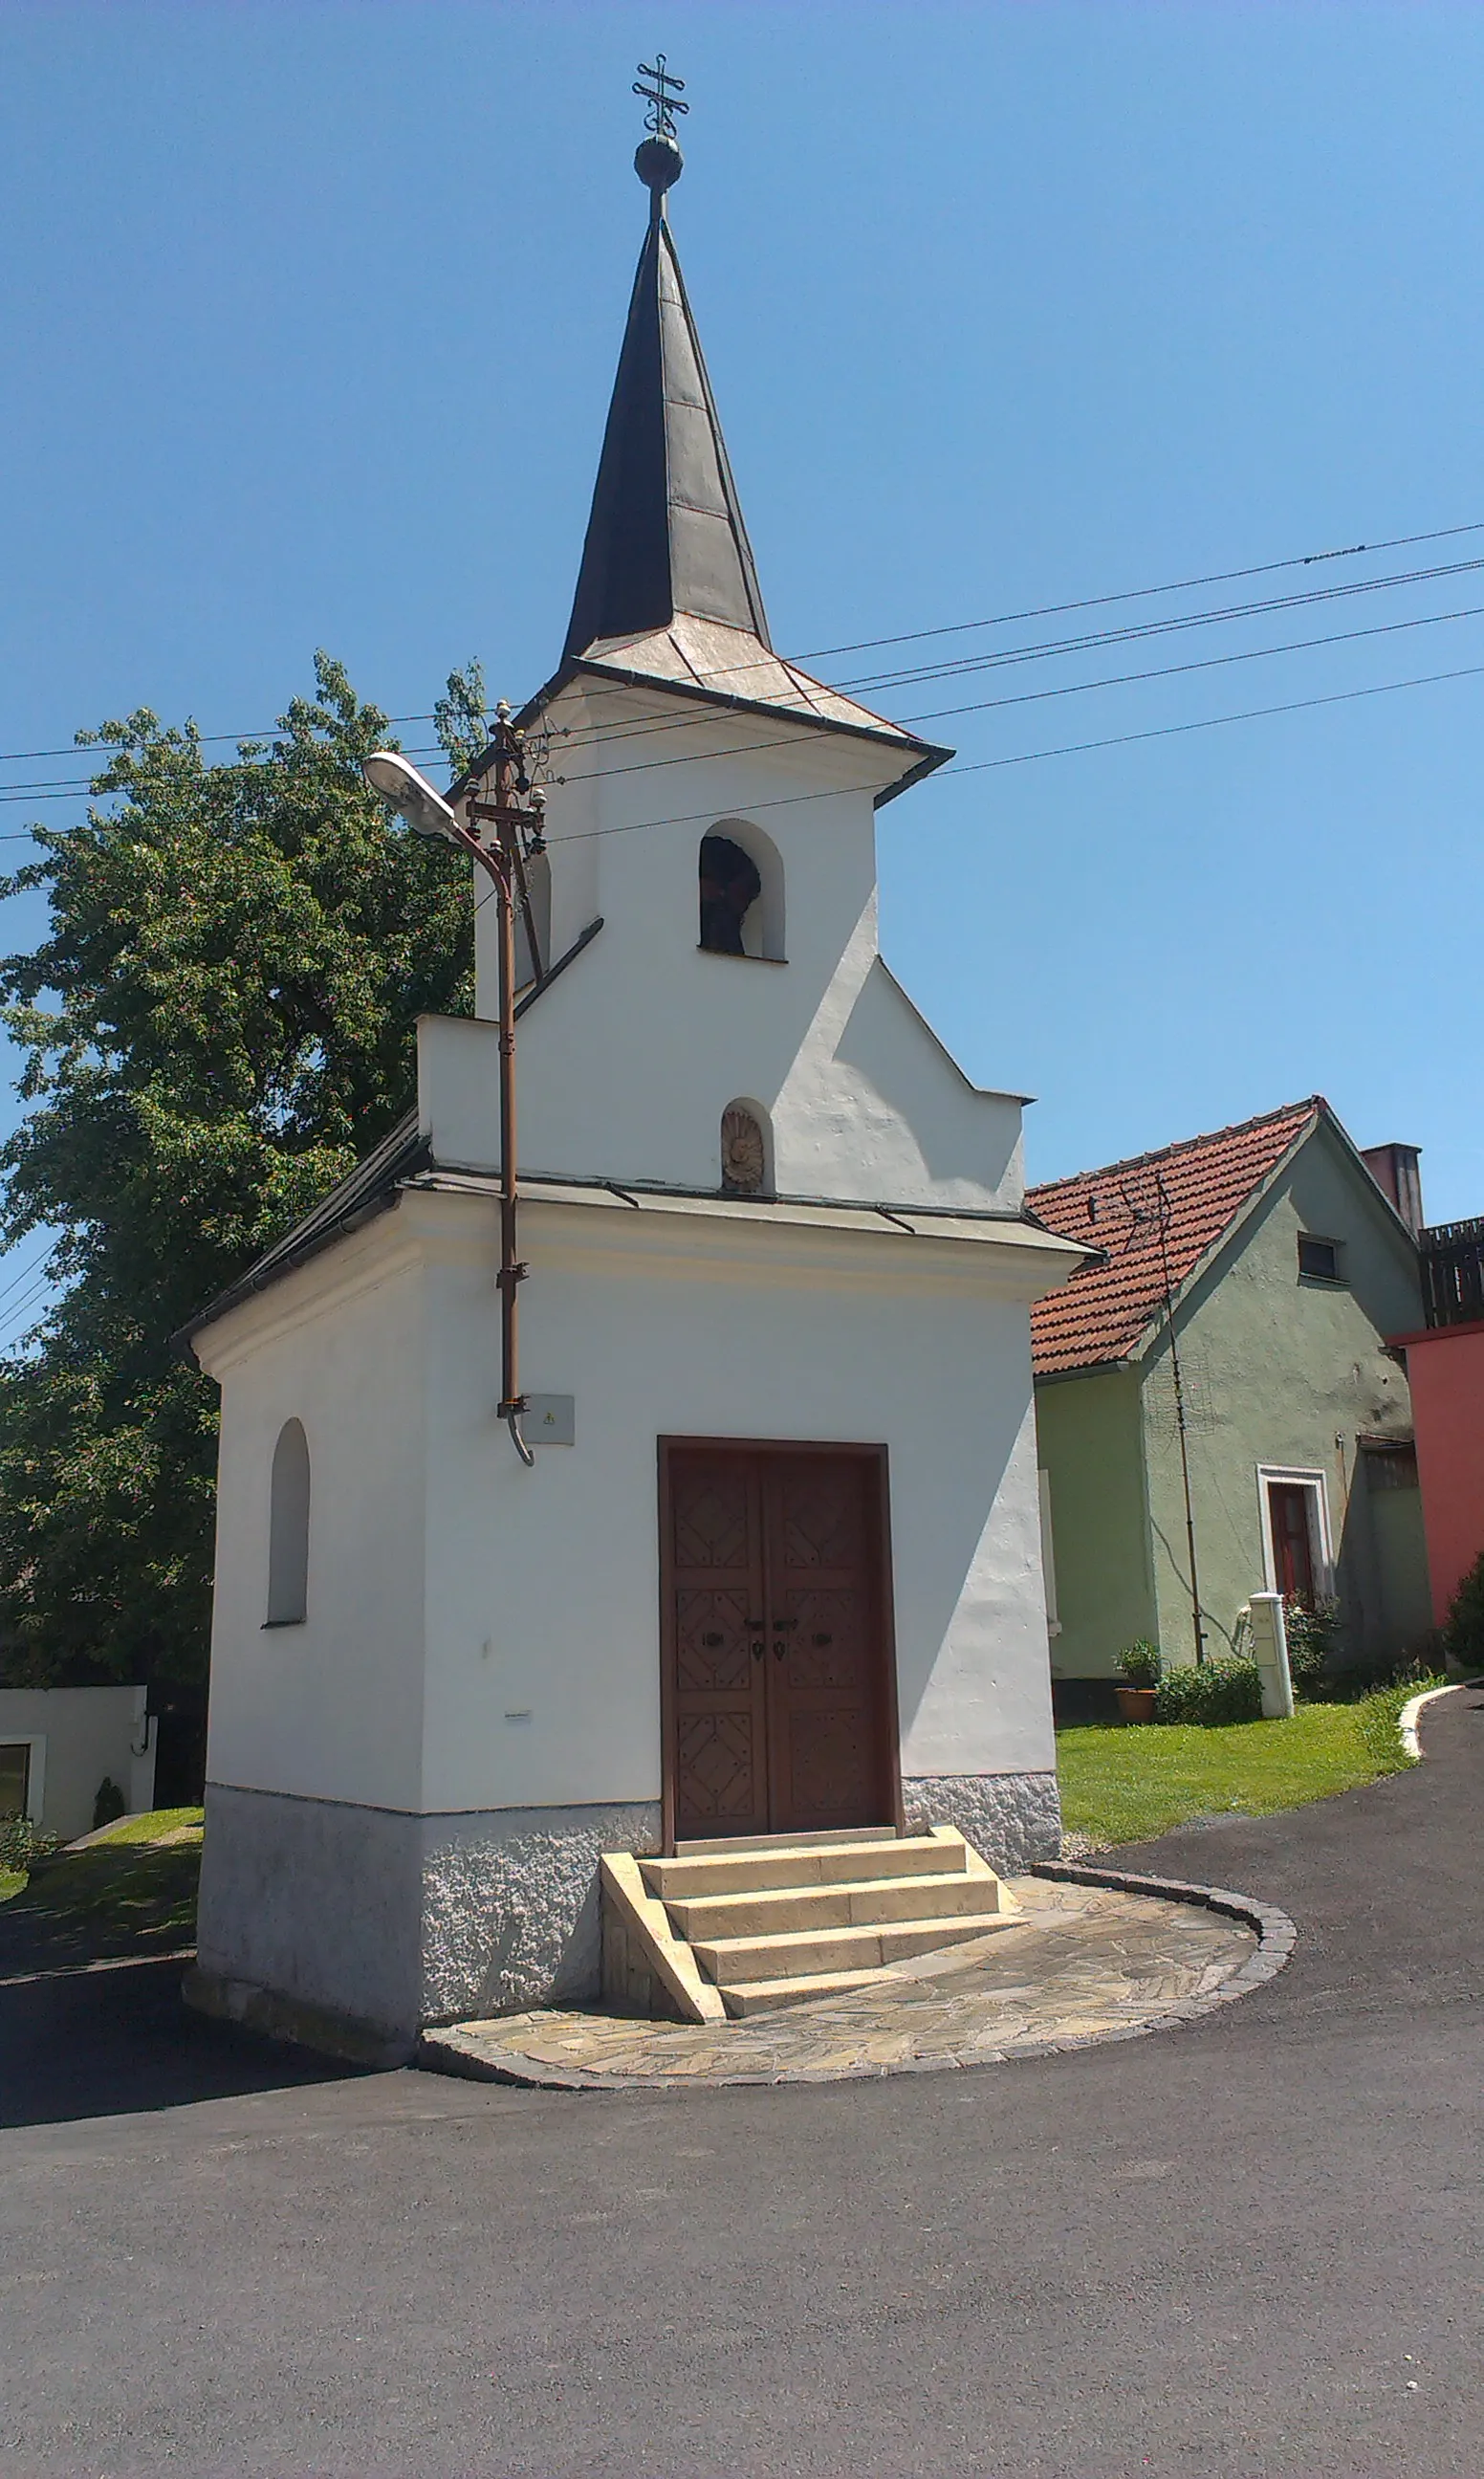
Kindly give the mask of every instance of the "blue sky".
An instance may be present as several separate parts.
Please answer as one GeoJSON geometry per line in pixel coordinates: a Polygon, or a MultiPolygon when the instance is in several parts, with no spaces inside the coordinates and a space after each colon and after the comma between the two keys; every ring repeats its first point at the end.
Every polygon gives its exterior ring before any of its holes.
{"type": "MultiPolygon", "coordinates": [[[[217,733],[269,724],[327,646],[392,713],[425,712],[451,664],[481,655],[493,689],[520,698],[550,671],[561,643],[645,201],[632,174],[635,64],[661,45],[687,82],[686,169],[672,213],[780,647],[798,652],[1484,521],[1479,265],[1484,264],[1484,10],[1476,6],[793,6],[209,5],[7,4],[0,14],[1,749],[41,752],[139,703],[217,733]]],[[[1420,1141],[1429,1219],[1484,1212],[1481,754],[1484,677],[944,779],[883,813],[883,949],[974,1078],[1028,1092],[1032,1176],[1069,1172],[1324,1090],[1359,1142],[1420,1141]]],[[[1484,663],[1481,618],[924,724],[973,764],[1484,663]]],[[[900,715],[1484,605],[1484,565],[1472,572],[1189,633],[879,694],[900,715]]],[[[819,665],[835,677],[1484,556],[1484,532],[1198,593],[819,665]]],[[[6,759],[0,788],[65,778],[71,761],[6,759]]],[[[12,903],[9,944],[36,936],[35,907],[12,903]]]]}

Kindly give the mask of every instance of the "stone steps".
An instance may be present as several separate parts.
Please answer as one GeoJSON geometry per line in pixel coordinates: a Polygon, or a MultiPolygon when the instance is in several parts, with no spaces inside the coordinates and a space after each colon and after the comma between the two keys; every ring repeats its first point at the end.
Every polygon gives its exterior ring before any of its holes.
{"type": "Polygon", "coordinates": [[[858,1878],[829,1883],[666,1900],[671,1921],[693,1947],[708,1946],[714,1940],[764,1937],[857,1928],[899,1921],[925,1921],[997,1910],[996,1902],[986,1904],[985,1880],[962,1873],[928,1874],[880,1879],[858,1878]]]}
{"type": "MultiPolygon", "coordinates": [[[[1017,1918],[1017,1907],[990,1868],[955,1829],[938,1826],[922,1834],[899,1838],[887,1830],[681,1847],[673,1857],[604,1860],[604,1889],[615,1957],[622,1955],[624,1983],[633,1998],[636,1940],[644,1940],[648,1966],[666,2007],[678,2003],[686,2020],[739,2016],[865,1987],[895,1962],[978,1937],[1017,1918]]],[[[622,2002],[620,1974],[610,1993],[622,2002]]]]}
{"type": "Polygon", "coordinates": [[[965,1917],[931,1917],[885,1925],[868,1924],[799,1933],[766,1934],[694,1942],[693,1949],[702,1971],[726,1992],[729,1986],[848,1970],[874,1969],[976,1936],[1001,1923],[997,1907],[985,1907],[977,1915],[965,1917]]]}
{"type": "Polygon", "coordinates": [[[648,1890],[668,1904],[684,1899],[764,1890],[782,1890],[869,1878],[877,1881],[942,1871],[956,1865],[955,1853],[935,1832],[912,1837],[831,1838],[808,1842],[748,1843],[733,1850],[712,1847],[700,1853],[683,1848],[672,1858],[643,1858],[638,1862],[648,1890]]]}
{"type": "Polygon", "coordinates": [[[727,2015],[739,2019],[833,1996],[845,1996],[870,1987],[882,1979],[879,1969],[871,1968],[815,1974],[728,1987],[724,1997],[727,2015]]]}

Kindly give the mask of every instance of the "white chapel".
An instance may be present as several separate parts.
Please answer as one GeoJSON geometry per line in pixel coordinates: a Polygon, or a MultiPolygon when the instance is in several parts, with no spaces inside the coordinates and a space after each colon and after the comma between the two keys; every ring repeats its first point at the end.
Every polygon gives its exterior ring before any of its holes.
{"type": "MultiPolygon", "coordinates": [[[[1033,1419],[1029,1308],[1085,1259],[1025,1213],[1019,1099],[972,1086],[894,979],[879,953],[874,814],[949,756],[777,656],[665,207],[680,156],[662,121],[635,161],[652,195],[564,652],[516,727],[554,752],[518,1009],[520,1339],[525,1455],[502,1418],[496,905],[480,906],[476,1015],[419,1023],[417,1111],[321,1206],[193,1324],[191,1347],[221,1391],[218,1523],[196,2002],[354,2051],[407,2056],[424,2025],[599,1994],[606,1905],[631,1895],[632,1923],[659,2004],[719,2016],[723,2005],[654,1895],[667,1855],[775,1854],[753,1882],[787,1887],[780,1853],[806,1853],[811,1878],[848,1883],[901,1860],[939,1886],[927,1836],[979,1880],[1057,1852],[1059,1829],[1033,1419]]],[[[781,1930],[754,1940],[753,1983],[791,1955],[781,1930]]],[[[447,795],[453,807],[484,793],[489,758],[447,795]]],[[[932,1941],[899,1886],[893,1916],[932,1941]]]]}

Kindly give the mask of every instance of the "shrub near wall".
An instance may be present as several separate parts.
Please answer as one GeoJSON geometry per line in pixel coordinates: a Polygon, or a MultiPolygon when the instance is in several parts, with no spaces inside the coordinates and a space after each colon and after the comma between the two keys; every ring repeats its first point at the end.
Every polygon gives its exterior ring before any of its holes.
{"type": "Polygon", "coordinates": [[[38,1858],[48,1856],[59,1848],[59,1837],[54,1833],[45,1832],[23,1814],[0,1817],[0,1872],[24,1877],[38,1858]]]}
{"type": "Polygon", "coordinates": [[[1310,1603],[1297,1595],[1289,1595],[1284,1602],[1290,1674],[1295,1696],[1312,1701],[1319,1699],[1324,1688],[1340,1666],[1342,1647],[1339,1602],[1331,1598],[1310,1603]]]}
{"type": "Polygon", "coordinates": [[[1470,1675],[1484,1672],[1484,1552],[1461,1581],[1450,1604],[1443,1638],[1446,1653],[1470,1675]]]}
{"type": "Polygon", "coordinates": [[[1233,1659],[1215,1659],[1197,1667],[1181,1667],[1166,1673],[1159,1682],[1155,1716],[1157,1723],[1221,1726],[1262,1719],[1262,1685],[1256,1663],[1233,1659]]]}

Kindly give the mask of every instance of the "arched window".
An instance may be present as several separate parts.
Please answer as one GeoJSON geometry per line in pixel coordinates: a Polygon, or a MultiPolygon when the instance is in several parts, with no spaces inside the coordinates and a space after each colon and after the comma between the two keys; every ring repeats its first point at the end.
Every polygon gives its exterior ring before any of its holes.
{"type": "Polygon", "coordinates": [[[749,821],[725,818],[707,831],[700,846],[700,947],[704,951],[777,961],[784,960],[783,872],[780,856],[770,838],[749,821]]]}
{"type": "Polygon", "coordinates": [[[306,1618],[311,1481],[309,1448],[301,1421],[293,1418],[282,1428],[275,1446],[271,1468],[269,1580],[267,1624],[270,1626],[302,1623],[306,1618]]]}
{"type": "Polygon", "coordinates": [[[737,1196],[769,1195],[773,1187],[771,1130],[767,1112],[750,1098],[731,1102],[723,1112],[720,1126],[721,1184],[723,1193],[737,1196]]]}

